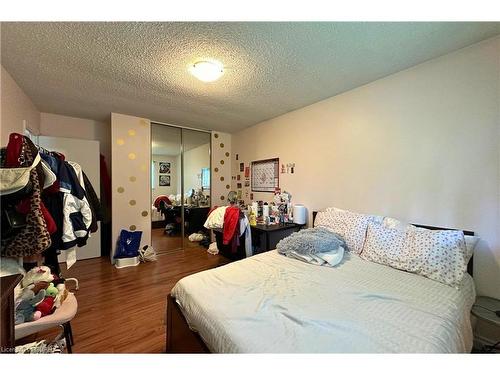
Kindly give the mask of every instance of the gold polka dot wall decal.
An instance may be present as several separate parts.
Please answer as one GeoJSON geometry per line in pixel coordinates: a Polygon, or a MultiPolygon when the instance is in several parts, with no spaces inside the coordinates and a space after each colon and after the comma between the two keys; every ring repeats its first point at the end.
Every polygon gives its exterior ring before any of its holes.
{"type": "Polygon", "coordinates": [[[226,189],[230,189],[230,185],[226,185],[226,189]]]}
{"type": "Polygon", "coordinates": [[[224,181],[224,177],[222,175],[220,178],[220,181],[224,181]]]}
{"type": "Polygon", "coordinates": [[[132,231],[134,231],[138,228],[134,225],[132,225],[128,228],[132,231]]]}
{"type": "Polygon", "coordinates": [[[118,139],[117,139],[116,143],[119,145],[124,145],[125,142],[124,139],[120,138],[118,139]]]}
{"type": "Polygon", "coordinates": [[[130,153],[129,152],[128,157],[130,160],[135,160],[136,158],[136,154],[134,153],[130,153]]]}
{"type": "Polygon", "coordinates": [[[216,166],[214,169],[214,172],[218,172],[219,170],[216,166]]]}
{"type": "Polygon", "coordinates": [[[130,136],[134,136],[136,135],[136,131],[134,129],[130,129],[129,131],[128,129],[128,135],[130,136]]]}
{"type": "Polygon", "coordinates": [[[220,147],[223,148],[224,148],[224,143],[220,143],[220,147]]]}
{"type": "Polygon", "coordinates": [[[223,202],[225,200],[225,196],[223,195],[221,195],[220,198],[223,202]]]}
{"type": "Polygon", "coordinates": [[[137,180],[135,176],[130,176],[129,179],[131,182],[135,182],[137,180]]]}
{"type": "Polygon", "coordinates": [[[214,138],[218,138],[219,136],[216,132],[214,135],[214,138]]]}
{"type": "Polygon", "coordinates": [[[225,154],[226,157],[229,157],[230,155],[229,151],[228,153],[227,151],[225,154]]]}
{"type": "Polygon", "coordinates": [[[220,164],[223,165],[224,164],[224,160],[220,160],[220,164]]]}
{"type": "Polygon", "coordinates": [[[117,190],[118,193],[123,193],[124,192],[124,188],[122,187],[118,187],[117,190]]]}
{"type": "Polygon", "coordinates": [[[144,217],[148,216],[148,212],[147,211],[143,211],[142,210],[141,215],[144,217]]]}
{"type": "Polygon", "coordinates": [[[132,206],[136,205],[136,201],[135,200],[131,200],[130,199],[129,204],[132,206]]]}

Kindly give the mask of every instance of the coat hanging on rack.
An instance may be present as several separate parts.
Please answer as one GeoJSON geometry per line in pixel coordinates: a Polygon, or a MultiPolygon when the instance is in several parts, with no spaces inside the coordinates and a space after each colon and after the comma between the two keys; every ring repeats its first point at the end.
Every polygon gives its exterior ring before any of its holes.
{"type": "Polygon", "coordinates": [[[97,229],[97,222],[101,216],[99,200],[90,182],[79,164],[65,160],[65,156],[36,145],[27,137],[14,133],[9,136],[9,144],[1,151],[1,176],[14,175],[10,180],[2,181],[0,193],[2,201],[2,237],[1,250],[2,256],[17,257],[24,257],[42,253],[46,259],[52,259],[53,267],[58,270],[57,257],[58,251],[84,246],[90,234],[97,229]]]}

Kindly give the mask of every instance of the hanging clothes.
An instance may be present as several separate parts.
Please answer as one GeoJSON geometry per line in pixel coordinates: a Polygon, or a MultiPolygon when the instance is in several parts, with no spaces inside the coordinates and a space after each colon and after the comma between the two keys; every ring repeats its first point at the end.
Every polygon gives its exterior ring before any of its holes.
{"type": "MultiPolygon", "coordinates": [[[[26,215],[26,221],[25,225],[13,238],[9,239],[7,243],[2,243],[2,256],[19,257],[25,257],[42,253],[45,250],[51,245],[51,239],[42,210],[41,189],[44,180],[42,167],[39,164],[30,170],[29,181],[31,188],[31,194],[27,197],[29,200],[29,211],[26,215]]],[[[10,135],[6,153],[5,166],[1,167],[28,167],[32,165],[38,154],[36,147],[27,137],[15,133],[10,135]]]]}
{"type": "Polygon", "coordinates": [[[9,137],[9,142],[6,148],[2,148],[0,154],[1,174],[2,180],[0,185],[2,224],[1,255],[11,257],[27,257],[38,254],[44,254],[46,264],[50,266],[56,274],[60,273],[57,257],[60,250],[68,250],[85,245],[90,233],[98,229],[97,222],[102,217],[99,200],[89,180],[79,164],[65,160],[65,155],[35,146],[30,139],[20,134],[12,133],[9,137]]]}

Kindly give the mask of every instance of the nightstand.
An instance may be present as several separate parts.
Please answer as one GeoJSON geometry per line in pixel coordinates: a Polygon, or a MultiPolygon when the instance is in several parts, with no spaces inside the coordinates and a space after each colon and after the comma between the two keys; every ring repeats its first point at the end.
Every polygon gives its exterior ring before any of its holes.
{"type": "Polygon", "coordinates": [[[482,344],[479,352],[486,353],[500,353],[500,317],[495,312],[500,310],[500,300],[488,297],[478,296],[472,308],[472,313],[478,320],[475,332],[475,337],[479,341],[484,342],[483,334],[477,331],[488,331],[488,337],[491,333],[492,336],[487,339],[494,341],[492,345],[482,344]]]}
{"type": "Polygon", "coordinates": [[[255,226],[251,226],[252,238],[252,245],[254,249],[254,254],[260,253],[275,249],[278,242],[282,239],[301,229],[305,225],[301,225],[293,223],[288,223],[284,224],[280,224],[270,225],[258,224],[255,226]]]}

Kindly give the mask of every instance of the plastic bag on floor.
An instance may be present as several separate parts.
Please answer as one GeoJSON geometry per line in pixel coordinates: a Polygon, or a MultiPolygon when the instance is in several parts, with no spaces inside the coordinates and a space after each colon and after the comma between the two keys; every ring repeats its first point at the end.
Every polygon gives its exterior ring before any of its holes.
{"type": "Polygon", "coordinates": [[[217,244],[218,243],[215,242],[211,243],[207,251],[209,253],[215,255],[219,253],[219,249],[217,248],[217,244]]]}
{"type": "Polygon", "coordinates": [[[193,233],[187,238],[192,242],[198,242],[202,240],[203,240],[204,236],[203,234],[197,233],[193,233]]]}
{"type": "Polygon", "coordinates": [[[147,262],[156,261],[157,259],[157,255],[155,251],[152,246],[150,246],[146,245],[146,246],[139,250],[139,258],[141,262],[147,262]]]}
{"type": "Polygon", "coordinates": [[[136,257],[140,254],[138,252],[140,245],[142,235],[142,231],[135,231],[133,232],[125,230],[121,230],[117,248],[115,253],[114,258],[125,258],[136,257]]]}

